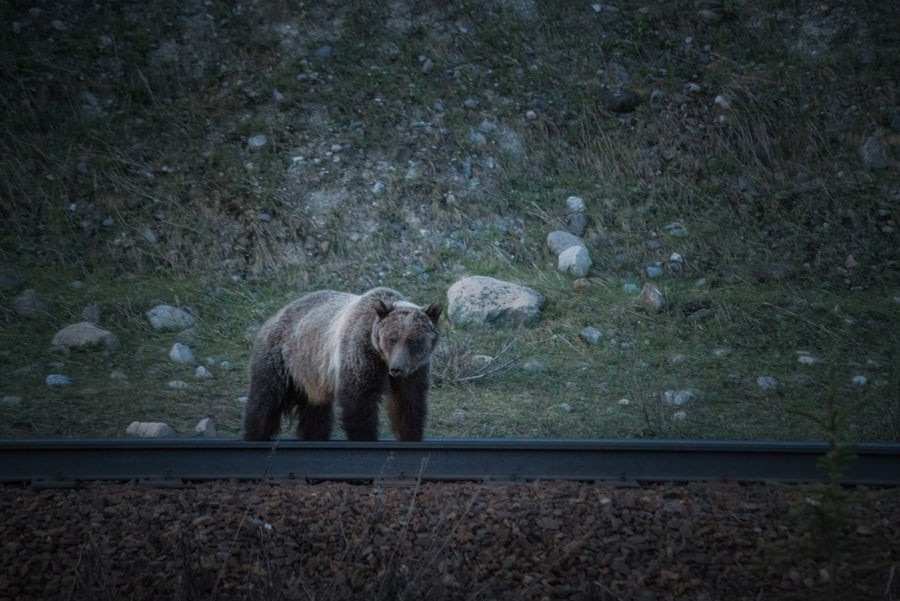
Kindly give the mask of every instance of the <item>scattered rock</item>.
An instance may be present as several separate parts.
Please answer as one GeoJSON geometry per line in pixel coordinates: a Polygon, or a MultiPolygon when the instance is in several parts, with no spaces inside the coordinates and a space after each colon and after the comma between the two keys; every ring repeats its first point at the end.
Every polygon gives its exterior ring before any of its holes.
{"type": "Polygon", "coordinates": [[[145,422],[133,421],[126,429],[126,434],[134,436],[151,438],[172,437],[176,435],[174,429],[166,423],[156,422],[145,422]]]}
{"type": "Polygon", "coordinates": [[[577,246],[585,247],[584,242],[578,237],[566,231],[557,230],[549,233],[547,237],[547,245],[553,253],[559,255],[570,247],[577,246]]]}
{"type": "Polygon", "coordinates": [[[583,213],[585,210],[585,205],[584,201],[581,197],[575,196],[569,196],[566,200],[566,208],[569,213],[583,213]]]}
{"type": "Polygon", "coordinates": [[[580,292],[586,290],[590,285],[590,281],[585,278],[579,278],[574,280],[572,284],[572,290],[576,292],[580,292]]]}
{"type": "Polygon", "coordinates": [[[568,413],[572,411],[572,408],[570,404],[566,403],[562,403],[561,402],[560,407],[564,412],[568,413]]]}
{"type": "Polygon", "coordinates": [[[539,319],[541,310],[546,301],[544,296],[531,288],[483,276],[470,276],[462,279],[453,284],[448,291],[448,319],[455,325],[498,328],[535,325],[539,319]]]}
{"type": "Polygon", "coordinates": [[[171,330],[183,330],[193,325],[196,321],[196,317],[186,311],[179,308],[168,305],[158,305],[146,313],[152,327],[156,330],[168,331],[171,330]]]}
{"type": "Polygon", "coordinates": [[[662,310],[666,305],[666,300],[664,295],[657,287],[650,283],[645,283],[641,290],[639,298],[642,305],[657,312],[662,310]]]}
{"type": "Polygon", "coordinates": [[[862,375],[856,375],[851,380],[853,385],[858,386],[865,386],[868,382],[867,378],[862,375]]]}
{"type": "Polygon", "coordinates": [[[209,379],[213,378],[213,374],[204,366],[201,365],[196,368],[195,373],[195,377],[198,379],[209,379]]]}
{"type": "Polygon", "coordinates": [[[630,400],[626,398],[622,398],[617,401],[618,406],[627,406],[630,404],[630,400]]]}
{"type": "Polygon", "coordinates": [[[22,282],[14,276],[4,273],[0,273],[0,292],[17,292],[22,286],[22,282]]]}
{"type": "Polygon", "coordinates": [[[335,55],[335,48],[330,45],[324,45],[315,50],[315,57],[321,60],[327,60],[333,58],[335,55]]]}
{"type": "Polygon", "coordinates": [[[172,380],[167,383],[167,386],[172,389],[179,390],[185,389],[189,386],[186,382],[179,380],[172,380]]]}
{"type": "Polygon", "coordinates": [[[867,169],[874,170],[879,170],[887,168],[887,163],[882,145],[878,137],[870,136],[863,144],[860,149],[860,154],[863,164],[867,169]]]}
{"type": "Polygon", "coordinates": [[[258,149],[264,147],[268,141],[267,137],[263,134],[259,134],[252,136],[247,140],[248,146],[252,149],[258,149]]]}
{"type": "Polygon", "coordinates": [[[48,306],[48,302],[33,289],[26,289],[13,299],[13,307],[15,312],[19,317],[31,319],[39,317],[47,311],[48,306]]]}
{"type": "Polygon", "coordinates": [[[688,231],[685,225],[679,221],[675,221],[670,223],[666,225],[664,229],[667,234],[673,237],[683,238],[688,236],[688,231]]]}
{"type": "Polygon", "coordinates": [[[216,437],[217,433],[216,428],[214,422],[211,418],[202,418],[195,427],[195,431],[202,437],[216,437]]]}
{"type": "Polygon", "coordinates": [[[675,411],[672,415],[672,420],[675,421],[685,421],[688,417],[687,413],[683,410],[675,411]]]}
{"type": "Polygon", "coordinates": [[[586,228],[587,223],[586,216],[582,213],[569,213],[566,218],[566,229],[574,235],[579,236],[583,234],[586,228]]]}
{"type": "Polygon", "coordinates": [[[169,354],[171,360],[177,363],[194,363],[195,361],[193,354],[190,348],[182,343],[177,342],[173,344],[169,354]]]}
{"type": "Polygon", "coordinates": [[[101,315],[101,307],[97,304],[92,304],[87,306],[82,310],[81,315],[84,321],[90,322],[95,324],[99,323],[101,315]]]}
{"type": "Polygon", "coordinates": [[[64,386],[72,384],[72,380],[67,376],[59,374],[49,374],[45,379],[46,385],[51,386],[64,386]]]}
{"type": "Polygon", "coordinates": [[[777,379],[771,376],[759,376],[756,380],[756,384],[761,390],[768,391],[772,391],[777,389],[781,386],[781,382],[777,379]]]}
{"type": "Polygon", "coordinates": [[[21,406],[23,400],[21,396],[11,395],[7,395],[0,398],[0,407],[16,408],[21,406]]]}
{"type": "Polygon", "coordinates": [[[70,325],[57,332],[52,339],[52,346],[70,349],[79,349],[104,348],[111,351],[117,350],[120,346],[119,338],[114,334],[90,322],[86,321],[70,325]]]}
{"type": "Polygon", "coordinates": [[[601,103],[604,109],[616,113],[629,113],[635,110],[640,101],[639,96],[631,90],[627,88],[623,88],[617,91],[614,91],[607,88],[602,88],[599,93],[601,103]]]}
{"type": "Polygon", "coordinates": [[[580,278],[586,276],[593,262],[586,248],[580,245],[572,245],[558,255],[558,270],[580,278]]]}
{"type": "Polygon", "coordinates": [[[601,332],[597,329],[593,327],[588,326],[581,330],[580,337],[589,344],[594,345],[598,345],[603,336],[601,332]]]}
{"type": "Polygon", "coordinates": [[[646,267],[645,271],[648,278],[655,279],[663,276],[665,272],[663,268],[657,265],[651,265],[646,267]]]}
{"type": "Polygon", "coordinates": [[[695,391],[687,389],[682,390],[666,390],[662,395],[662,400],[665,404],[677,406],[682,406],[696,399],[697,395],[695,391]]]}
{"type": "Polygon", "coordinates": [[[535,373],[544,373],[548,371],[548,369],[542,362],[535,360],[529,360],[524,364],[523,369],[528,372],[535,373]]]}

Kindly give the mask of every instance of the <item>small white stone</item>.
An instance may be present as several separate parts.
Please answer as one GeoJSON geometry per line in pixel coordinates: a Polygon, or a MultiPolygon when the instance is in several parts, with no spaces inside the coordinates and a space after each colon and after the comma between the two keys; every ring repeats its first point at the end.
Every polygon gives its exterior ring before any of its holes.
{"type": "Polygon", "coordinates": [[[186,382],[178,380],[172,380],[167,383],[167,387],[178,390],[181,389],[185,389],[189,386],[186,382]]]}
{"type": "Polygon", "coordinates": [[[48,386],[63,386],[72,384],[72,379],[64,375],[56,374],[51,374],[46,377],[45,382],[48,386]]]}
{"type": "Polygon", "coordinates": [[[563,411],[568,413],[572,411],[572,408],[570,404],[566,403],[562,403],[561,402],[560,407],[563,411]]]}
{"type": "Polygon", "coordinates": [[[194,358],[193,353],[189,347],[181,343],[175,342],[170,351],[169,356],[171,360],[177,363],[194,363],[194,358]]]}
{"type": "Polygon", "coordinates": [[[208,379],[213,378],[213,374],[204,366],[201,365],[196,368],[195,373],[195,377],[199,379],[208,379]]]}
{"type": "Polygon", "coordinates": [[[215,425],[211,418],[204,418],[199,421],[195,428],[195,431],[202,436],[207,437],[215,437],[217,433],[215,425]]]}
{"type": "Polygon", "coordinates": [[[686,412],[682,410],[680,410],[673,413],[672,418],[673,421],[685,421],[688,417],[686,412]]]}
{"type": "Polygon", "coordinates": [[[759,376],[756,380],[757,385],[760,389],[765,390],[773,390],[779,387],[781,384],[777,379],[771,376],[759,376]]]}
{"type": "Polygon", "coordinates": [[[622,406],[626,406],[630,404],[630,400],[626,398],[622,398],[617,401],[618,405],[622,406]]]}
{"type": "Polygon", "coordinates": [[[569,212],[581,213],[585,211],[585,205],[584,201],[581,197],[575,196],[569,196],[566,200],[566,207],[569,212]]]}
{"type": "Polygon", "coordinates": [[[853,385],[860,386],[865,386],[868,382],[867,378],[865,376],[861,375],[857,375],[852,378],[852,381],[853,385]]]}

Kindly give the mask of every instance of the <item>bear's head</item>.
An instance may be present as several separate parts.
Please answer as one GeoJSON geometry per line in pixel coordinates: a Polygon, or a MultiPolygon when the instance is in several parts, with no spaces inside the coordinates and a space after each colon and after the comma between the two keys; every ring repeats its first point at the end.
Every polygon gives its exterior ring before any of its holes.
{"type": "Polygon", "coordinates": [[[375,304],[376,319],[372,332],[372,343],[385,360],[391,377],[405,378],[428,363],[438,341],[438,320],[442,311],[441,304],[431,304],[424,307],[420,307],[407,303],[397,303],[385,302],[379,299],[375,304]]]}

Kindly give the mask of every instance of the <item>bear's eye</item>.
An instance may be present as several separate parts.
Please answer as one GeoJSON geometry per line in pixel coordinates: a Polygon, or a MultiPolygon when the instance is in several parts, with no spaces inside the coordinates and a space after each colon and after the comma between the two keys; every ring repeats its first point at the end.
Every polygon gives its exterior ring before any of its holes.
{"type": "Polygon", "coordinates": [[[393,337],[391,337],[387,339],[387,345],[389,348],[395,346],[397,341],[397,339],[393,337]]]}

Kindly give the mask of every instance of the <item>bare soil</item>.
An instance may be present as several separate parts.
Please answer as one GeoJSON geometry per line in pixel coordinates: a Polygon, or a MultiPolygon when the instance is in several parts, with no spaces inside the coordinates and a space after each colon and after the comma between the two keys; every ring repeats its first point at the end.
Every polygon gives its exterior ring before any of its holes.
{"type": "Polygon", "coordinates": [[[757,484],[600,484],[567,482],[507,483],[344,483],[288,484],[219,482],[165,487],[134,483],[93,483],[70,489],[44,489],[14,484],[0,487],[0,599],[607,599],[611,600],[702,599],[900,599],[900,512],[897,494],[863,495],[872,502],[848,506],[854,518],[819,541],[804,511],[814,505],[794,488],[757,484]]]}

